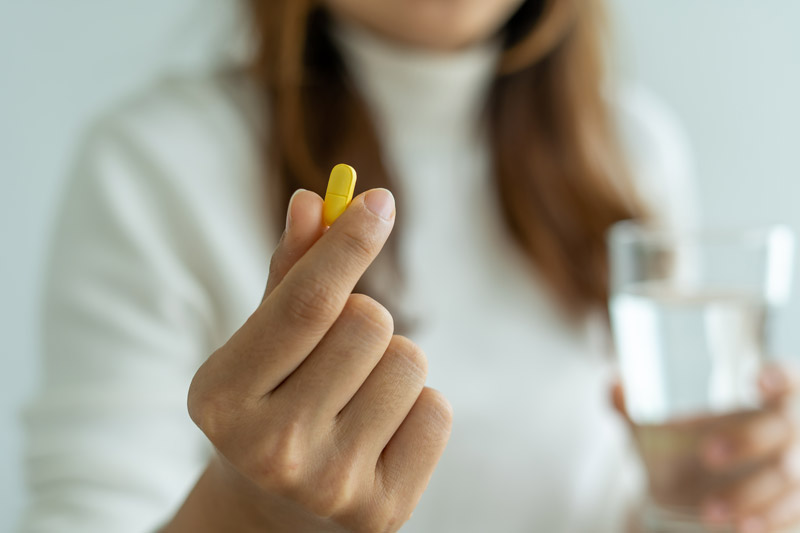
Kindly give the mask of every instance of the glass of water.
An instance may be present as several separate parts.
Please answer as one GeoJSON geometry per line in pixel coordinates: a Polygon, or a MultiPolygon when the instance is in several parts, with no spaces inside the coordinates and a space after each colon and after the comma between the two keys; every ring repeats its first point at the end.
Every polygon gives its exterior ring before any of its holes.
{"type": "Polygon", "coordinates": [[[766,350],[766,335],[770,309],[787,299],[790,289],[795,238],[789,228],[778,226],[729,232],[677,231],[654,228],[628,221],[616,224],[609,232],[610,276],[611,286],[610,315],[628,414],[634,424],[637,444],[649,477],[648,497],[642,518],[642,527],[649,532],[733,531],[723,526],[714,530],[704,529],[699,512],[704,497],[716,488],[728,484],[737,473],[713,476],[703,470],[699,452],[704,436],[712,427],[733,417],[751,417],[760,407],[758,376],[766,350]]]}

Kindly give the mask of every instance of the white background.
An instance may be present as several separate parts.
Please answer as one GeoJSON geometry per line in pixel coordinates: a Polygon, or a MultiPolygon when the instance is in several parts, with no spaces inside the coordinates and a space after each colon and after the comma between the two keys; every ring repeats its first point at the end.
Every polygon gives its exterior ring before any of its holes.
{"type": "MultiPolygon", "coordinates": [[[[0,0],[0,329],[0,531],[10,531],[24,500],[20,455],[22,444],[16,413],[35,385],[37,369],[36,317],[43,257],[55,204],[80,131],[87,120],[164,71],[205,69],[219,53],[234,22],[224,13],[235,0],[139,0],[135,3],[116,0],[0,0]]],[[[618,66],[627,76],[640,79],[662,97],[682,119],[694,147],[699,171],[699,190],[706,221],[715,225],[783,221],[800,229],[800,34],[800,3],[795,0],[613,0],[617,22],[618,66]]],[[[800,353],[800,304],[794,299],[777,323],[778,349],[787,353],[800,353]]]]}

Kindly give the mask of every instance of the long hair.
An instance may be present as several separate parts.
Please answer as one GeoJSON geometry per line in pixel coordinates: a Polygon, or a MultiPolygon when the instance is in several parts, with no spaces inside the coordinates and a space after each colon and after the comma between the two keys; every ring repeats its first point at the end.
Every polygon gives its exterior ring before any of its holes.
{"type": "MultiPolygon", "coordinates": [[[[603,16],[601,0],[526,0],[503,28],[504,49],[486,106],[495,183],[508,229],[529,257],[532,266],[568,315],[577,316],[604,304],[608,295],[606,231],[613,222],[642,216],[628,179],[622,153],[602,90],[604,74],[602,39],[603,16]]],[[[298,187],[324,192],[329,169],[338,162],[348,162],[359,170],[360,188],[392,187],[391,175],[382,156],[381,145],[366,104],[351,79],[329,33],[330,18],[315,0],[247,0],[256,32],[256,53],[251,67],[268,100],[271,128],[266,150],[276,214],[279,221],[289,194],[298,187]]],[[[392,290],[398,283],[366,279],[368,292],[381,298],[391,310],[392,290]]],[[[398,236],[393,234],[382,256],[399,277],[396,253],[398,236]]]]}

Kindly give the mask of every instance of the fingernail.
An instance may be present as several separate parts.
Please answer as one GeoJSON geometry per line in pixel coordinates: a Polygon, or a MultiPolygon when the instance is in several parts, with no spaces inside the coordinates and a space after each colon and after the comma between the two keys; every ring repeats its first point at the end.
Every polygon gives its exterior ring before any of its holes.
{"type": "Polygon", "coordinates": [[[295,191],[290,198],[287,209],[286,220],[285,226],[288,231],[289,226],[291,222],[291,218],[292,206],[295,199],[299,192],[306,190],[301,188],[295,191]]]}
{"type": "Polygon", "coordinates": [[[367,208],[376,215],[388,221],[393,218],[395,211],[395,205],[394,198],[391,192],[385,189],[374,189],[367,192],[364,201],[367,208]]]}
{"type": "Polygon", "coordinates": [[[730,512],[730,508],[724,501],[717,499],[712,499],[704,504],[702,513],[705,520],[711,523],[719,523],[724,522],[729,518],[730,512]]]}
{"type": "Polygon", "coordinates": [[[742,521],[739,525],[738,530],[742,533],[761,533],[766,531],[765,525],[763,520],[759,517],[748,517],[742,521]]]}
{"type": "Polygon", "coordinates": [[[712,466],[719,466],[724,465],[731,455],[732,449],[730,442],[723,438],[716,437],[709,440],[704,448],[704,456],[707,462],[712,466]]]}

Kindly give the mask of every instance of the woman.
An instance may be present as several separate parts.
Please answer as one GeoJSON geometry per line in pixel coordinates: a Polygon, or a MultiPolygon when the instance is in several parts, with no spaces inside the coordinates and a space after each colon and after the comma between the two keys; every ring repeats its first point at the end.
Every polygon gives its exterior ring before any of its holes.
{"type": "MultiPolygon", "coordinates": [[[[62,213],[48,294],[45,387],[28,414],[34,503],[25,523],[30,531],[371,531],[434,531],[622,531],[636,508],[641,481],[624,423],[608,402],[611,375],[602,309],[607,296],[604,233],[618,219],[651,217],[676,226],[688,217],[686,156],[669,117],[643,94],[607,85],[599,56],[599,1],[529,1],[253,0],[248,5],[258,36],[252,69],[207,80],[168,82],[100,123],[89,139],[62,213]],[[364,191],[329,230],[321,225],[321,193],[330,167],[342,161],[356,166],[364,191]]],[[[747,425],[731,427],[706,443],[709,467],[725,470],[750,459],[763,461],[751,475],[703,501],[707,521],[733,520],[748,531],[773,531],[793,523],[800,513],[796,479],[786,460],[795,444],[790,423],[777,406],[747,425]]],[[[766,378],[772,400],[781,403],[791,394],[787,374],[775,369],[766,378]]]]}

